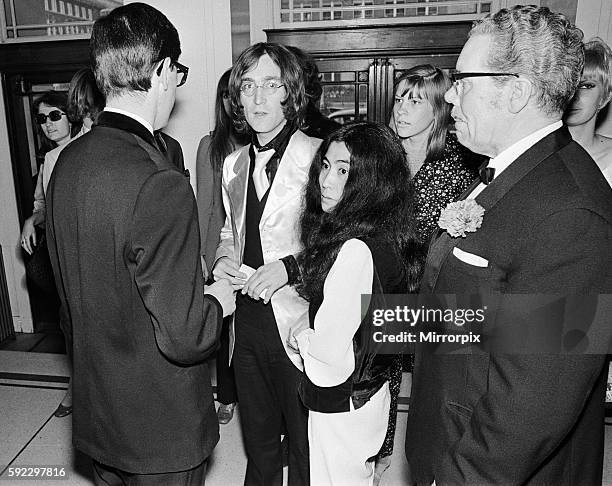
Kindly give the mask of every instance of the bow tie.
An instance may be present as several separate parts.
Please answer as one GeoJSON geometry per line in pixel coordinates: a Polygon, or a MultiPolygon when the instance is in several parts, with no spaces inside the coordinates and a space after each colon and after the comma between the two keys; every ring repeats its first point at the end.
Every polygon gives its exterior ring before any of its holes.
{"type": "Polygon", "coordinates": [[[494,179],[495,169],[496,168],[490,167],[481,167],[479,170],[479,174],[481,182],[486,185],[487,185],[494,179]]]}

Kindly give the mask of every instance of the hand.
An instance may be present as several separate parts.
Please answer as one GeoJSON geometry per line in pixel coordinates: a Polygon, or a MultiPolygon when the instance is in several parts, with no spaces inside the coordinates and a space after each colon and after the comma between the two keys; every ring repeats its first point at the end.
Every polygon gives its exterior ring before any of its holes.
{"type": "Polygon", "coordinates": [[[259,299],[261,294],[265,290],[264,304],[268,303],[274,293],[288,282],[288,276],[283,262],[279,260],[260,266],[253,275],[247,280],[242,289],[242,294],[247,294],[254,299],[259,299]]]}
{"type": "Polygon", "coordinates": [[[36,232],[32,216],[25,221],[22,231],[21,236],[21,245],[24,250],[30,255],[34,252],[34,248],[37,244],[36,232]]]}
{"type": "Polygon", "coordinates": [[[223,257],[217,261],[212,272],[215,280],[227,279],[230,282],[234,290],[239,290],[243,288],[247,275],[239,271],[239,266],[228,257],[223,257]]]}
{"type": "Polygon", "coordinates": [[[235,294],[231,285],[227,279],[222,279],[204,288],[205,293],[214,297],[219,301],[223,309],[223,316],[226,317],[234,312],[236,307],[235,300],[235,294]]]}

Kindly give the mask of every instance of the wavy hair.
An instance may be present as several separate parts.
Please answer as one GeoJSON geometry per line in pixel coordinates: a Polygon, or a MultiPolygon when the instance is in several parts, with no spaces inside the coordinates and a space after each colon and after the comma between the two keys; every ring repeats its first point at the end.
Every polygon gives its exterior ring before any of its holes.
{"type": "MultiPolygon", "coordinates": [[[[548,115],[563,113],[569,104],[579,83],[584,62],[583,33],[562,14],[552,12],[547,7],[525,6],[518,5],[510,9],[502,9],[495,13],[475,22],[469,35],[489,35],[493,38],[487,64],[495,71],[521,74],[530,80],[535,88],[537,105],[548,115]]],[[[495,81],[500,84],[504,82],[503,78],[495,81]]]]}
{"type": "Polygon", "coordinates": [[[419,98],[427,100],[433,108],[434,119],[433,126],[428,138],[426,157],[426,161],[442,158],[445,146],[448,129],[450,121],[451,105],[445,101],[444,95],[451,86],[450,78],[444,71],[430,64],[425,64],[412,67],[401,75],[396,81],[394,91],[396,97],[403,97],[407,95],[411,98],[419,98]]]}
{"type": "Polygon", "coordinates": [[[113,9],[108,15],[97,20],[94,24],[90,42],[90,52],[91,62],[98,86],[107,99],[131,91],[148,91],[151,86],[151,78],[155,65],[167,57],[176,62],[181,54],[180,42],[177,30],[164,14],[149,5],[137,2],[113,9]]]}
{"type": "Polygon", "coordinates": [[[295,124],[299,127],[303,124],[304,116],[308,101],[305,90],[304,78],[300,62],[294,53],[281,44],[261,42],[253,45],[243,51],[236,62],[231,72],[229,83],[229,90],[232,108],[234,123],[238,132],[245,133],[250,130],[244,115],[244,110],[240,101],[240,88],[243,75],[256,65],[261,57],[267,54],[280,69],[282,82],[285,86],[287,96],[282,102],[283,110],[286,120],[295,124]]]}
{"type": "Polygon", "coordinates": [[[224,101],[229,95],[228,87],[231,71],[231,69],[227,69],[218,81],[215,102],[215,126],[211,136],[211,141],[209,147],[209,156],[214,170],[221,172],[225,158],[234,150],[233,140],[246,144],[247,141],[245,136],[236,132],[232,119],[225,109],[224,105],[224,101]]]}
{"type": "Polygon", "coordinates": [[[403,266],[409,283],[406,291],[414,291],[417,287],[420,270],[422,249],[416,234],[413,212],[413,195],[403,149],[399,140],[389,128],[369,121],[342,126],[323,141],[311,165],[305,190],[304,207],[300,220],[301,238],[304,249],[298,257],[302,279],[296,290],[308,300],[321,296],[324,281],[344,242],[352,238],[381,237],[393,247],[403,266]],[[322,169],[322,163],[329,147],[334,142],[344,143],[350,153],[349,172],[342,197],[334,209],[328,213],[322,210],[319,176],[322,169]]]}
{"type": "Polygon", "coordinates": [[[101,112],[105,105],[104,95],[101,93],[96,84],[95,76],[90,68],[83,68],[75,73],[71,80],[68,92],[68,108],[67,113],[70,120],[74,123],[82,124],[83,119],[88,115],[94,122],[100,110],[101,112]]]}

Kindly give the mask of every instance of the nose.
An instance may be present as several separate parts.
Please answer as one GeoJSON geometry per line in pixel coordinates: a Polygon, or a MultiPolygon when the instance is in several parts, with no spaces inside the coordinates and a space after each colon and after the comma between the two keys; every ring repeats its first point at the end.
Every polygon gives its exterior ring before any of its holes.
{"type": "Polygon", "coordinates": [[[320,181],[322,189],[323,188],[329,189],[333,184],[333,175],[331,170],[326,171],[328,172],[323,172],[322,171],[320,181]]]}
{"type": "Polygon", "coordinates": [[[257,104],[261,104],[265,101],[265,97],[263,89],[263,86],[255,86],[254,98],[254,102],[257,104]]]}
{"type": "Polygon", "coordinates": [[[402,99],[399,103],[399,105],[397,109],[398,113],[405,113],[407,110],[406,106],[407,106],[406,100],[402,99]]]}
{"type": "Polygon", "coordinates": [[[457,91],[455,87],[455,85],[451,85],[451,87],[445,92],[444,97],[445,101],[448,103],[452,104],[456,104],[455,102],[457,99],[457,91]]]}

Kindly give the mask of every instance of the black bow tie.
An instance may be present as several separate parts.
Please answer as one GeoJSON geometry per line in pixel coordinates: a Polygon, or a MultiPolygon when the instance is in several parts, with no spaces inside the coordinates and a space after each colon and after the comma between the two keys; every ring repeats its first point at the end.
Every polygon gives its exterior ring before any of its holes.
{"type": "Polygon", "coordinates": [[[481,182],[486,185],[487,185],[494,179],[495,169],[496,168],[490,167],[481,167],[479,170],[479,174],[481,182]]]}

